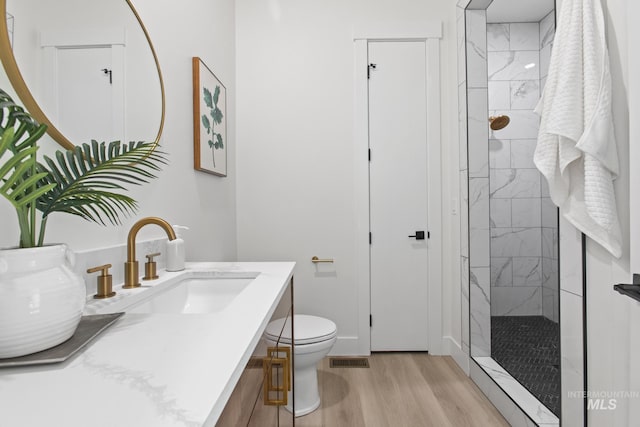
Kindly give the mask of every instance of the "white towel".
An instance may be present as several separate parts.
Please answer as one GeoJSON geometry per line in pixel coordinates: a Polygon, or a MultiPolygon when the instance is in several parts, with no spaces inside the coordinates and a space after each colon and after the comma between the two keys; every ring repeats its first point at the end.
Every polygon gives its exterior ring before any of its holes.
{"type": "Polygon", "coordinates": [[[622,240],[616,205],[613,182],[618,173],[618,161],[611,109],[611,80],[603,14],[600,0],[563,0],[561,7],[544,94],[536,108],[541,117],[538,140],[534,158],[536,166],[548,181],[551,199],[560,209],[562,215],[578,229],[597,242],[618,258],[622,255],[622,240]]]}

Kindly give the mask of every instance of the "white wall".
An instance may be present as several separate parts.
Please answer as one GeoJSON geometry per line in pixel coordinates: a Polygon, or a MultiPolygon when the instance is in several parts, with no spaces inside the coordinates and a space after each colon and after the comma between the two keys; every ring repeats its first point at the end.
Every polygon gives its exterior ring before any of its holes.
{"type": "MultiPolygon", "coordinates": [[[[358,340],[358,295],[357,291],[354,190],[354,100],[354,27],[373,27],[375,23],[404,24],[444,21],[444,32],[441,47],[443,158],[445,199],[442,204],[444,222],[443,236],[450,236],[453,230],[450,212],[454,197],[449,189],[453,188],[449,155],[456,134],[455,39],[455,4],[436,0],[424,1],[332,1],[320,2],[237,0],[238,138],[238,254],[240,259],[284,259],[296,261],[296,311],[326,316],[336,321],[340,337],[354,344],[336,348],[338,352],[353,352],[358,340]],[[309,259],[314,256],[335,258],[334,265],[313,266],[309,259]]],[[[445,238],[443,311],[445,335],[460,334],[452,331],[451,290],[454,282],[450,239],[445,238]]]]}
{"type": "MultiPolygon", "coordinates": [[[[629,197],[629,94],[627,90],[629,79],[633,77],[628,71],[629,53],[635,54],[634,49],[628,46],[627,5],[627,0],[603,0],[613,85],[613,103],[614,123],[621,169],[620,177],[615,183],[618,211],[622,227],[622,234],[625,238],[622,259],[615,260],[604,250],[593,242],[588,242],[587,249],[588,376],[588,390],[594,392],[611,392],[630,391],[632,385],[638,386],[638,379],[631,377],[630,370],[635,361],[632,357],[634,347],[636,356],[640,345],[640,338],[634,326],[634,319],[638,319],[640,304],[613,291],[612,285],[616,283],[631,283],[631,272],[629,253],[630,220],[629,197]]],[[[637,408],[640,398],[618,398],[616,411],[594,410],[589,413],[589,425],[627,426],[640,424],[637,408]]],[[[640,272],[640,266],[636,264],[634,272],[640,272]]]]}
{"type": "MultiPolygon", "coordinates": [[[[631,269],[629,252],[630,216],[629,179],[630,175],[629,154],[629,79],[635,77],[628,70],[630,54],[636,55],[629,43],[627,20],[627,0],[603,0],[613,85],[613,103],[614,123],[621,169],[620,176],[615,183],[618,211],[622,227],[622,234],[625,238],[622,259],[616,260],[598,245],[590,241],[587,245],[587,264],[588,368],[588,390],[595,393],[636,391],[630,387],[638,387],[638,379],[630,374],[639,372],[631,369],[640,348],[640,338],[634,325],[640,309],[640,304],[613,291],[612,285],[616,283],[631,283],[631,272],[640,272],[640,264],[631,269]]],[[[637,409],[640,397],[628,398],[617,398],[617,410],[594,410],[589,413],[589,425],[629,426],[640,423],[640,418],[637,409]]]]}
{"type": "MultiPolygon", "coordinates": [[[[613,87],[613,105],[614,123],[621,169],[619,178],[615,182],[618,212],[625,240],[622,259],[616,260],[592,240],[587,242],[587,301],[588,391],[592,393],[611,393],[638,392],[639,379],[635,361],[640,353],[640,337],[635,326],[640,316],[640,304],[613,291],[612,285],[616,283],[631,283],[631,272],[640,272],[640,265],[630,268],[629,242],[630,230],[630,204],[629,189],[630,181],[629,146],[629,100],[632,95],[628,91],[629,81],[637,77],[637,67],[635,75],[629,71],[629,63],[636,53],[628,34],[633,31],[632,25],[627,26],[627,18],[635,26],[634,17],[628,16],[628,12],[638,12],[637,8],[633,9],[632,3],[625,0],[602,0],[605,17],[613,87]]],[[[631,426],[640,423],[638,408],[639,398],[619,397],[614,410],[590,410],[588,425],[601,426],[631,426]]],[[[637,46],[638,36],[636,31],[634,40],[637,46]]],[[[561,7],[561,1],[557,1],[557,8],[561,7]]],[[[635,96],[639,95],[636,88],[635,96]]]]}
{"type": "MultiPolygon", "coordinates": [[[[630,117],[638,117],[640,113],[640,62],[640,57],[635,53],[640,39],[640,28],[636,23],[637,18],[640,14],[640,3],[631,1],[627,3],[628,8],[627,13],[628,31],[629,37],[627,41],[628,69],[630,77],[628,83],[629,93],[628,97],[630,113],[630,117]]],[[[640,273],[640,221],[632,221],[630,232],[631,273],[640,273]]],[[[630,166],[630,192],[631,196],[630,205],[630,215],[635,218],[640,212],[640,168],[630,166]]],[[[640,357],[640,340],[636,339],[637,331],[632,327],[628,327],[628,336],[630,340],[629,351],[629,361],[636,360],[640,357]]],[[[629,363],[629,389],[640,390],[640,368],[637,363],[629,363]]],[[[628,321],[630,325],[640,325],[640,303],[635,302],[630,304],[630,315],[628,321]]],[[[640,146],[636,144],[630,144],[630,165],[636,166],[640,161],[640,146]]],[[[640,135],[640,121],[633,119],[630,123],[630,140],[636,140],[640,135]]],[[[635,421],[640,420],[640,405],[635,404],[629,406],[629,419],[635,421]]]]}
{"type": "MultiPolygon", "coordinates": [[[[129,228],[134,221],[144,216],[160,216],[173,223],[188,225],[193,229],[186,234],[188,258],[196,260],[234,260],[236,256],[235,181],[235,9],[233,0],[193,0],[188,7],[176,2],[159,2],[152,0],[133,0],[155,46],[164,77],[166,97],[166,121],[161,144],[163,150],[169,153],[170,164],[165,167],[159,178],[150,184],[132,190],[132,196],[138,200],[140,207],[138,214],[118,227],[103,227],[61,214],[53,214],[49,220],[47,242],[68,242],[73,249],[84,249],[124,243],[129,228]],[[191,61],[192,56],[200,56],[224,83],[227,89],[228,111],[228,178],[221,178],[193,171],[192,83],[191,61]]],[[[0,202],[0,247],[12,246],[18,243],[17,222],[8,203],[3,198],[0,202]]],[[[146,227],[140,234],[140,238],[163,235],[158,227],[146,227]]]]}

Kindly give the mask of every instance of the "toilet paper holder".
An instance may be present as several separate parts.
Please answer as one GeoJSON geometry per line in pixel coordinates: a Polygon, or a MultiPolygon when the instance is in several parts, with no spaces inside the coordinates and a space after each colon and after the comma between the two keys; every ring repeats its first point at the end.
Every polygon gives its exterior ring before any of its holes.
{"type": "Polygon", "coordinates": [[[321,259],[316,256],[313,256],[311,260],[314,263],[332,263],[335,261],[332,259],[321,259]]]}

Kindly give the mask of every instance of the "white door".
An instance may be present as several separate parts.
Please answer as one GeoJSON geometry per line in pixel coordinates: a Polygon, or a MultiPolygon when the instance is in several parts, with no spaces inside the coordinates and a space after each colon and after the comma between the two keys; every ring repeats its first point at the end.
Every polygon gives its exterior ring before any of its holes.
{"type": "Polygon", "coordinates": [[[57,105],[58,127],[70,140],[78,143],[89,142],[93,139],[109,142],[113,140],[121,139],[122,135],[118,134],[115,123],[123,118],[114,116],[119,108],[114,105],[114,88],[112,80],[123,76],[112,75],[112,49],[107,47],[58,48],[57,55],[56,73],[58,90],[57,97],[57,105]]]}
{"type": "Polygon", "coordinates": [[[428,339],[427,297],[428,293],[427,199],[426,49],[425,42],[408,41],[404,42],[370,42],[367,47],[370,66],[369,92],[370,212],[371,243],[370,248],[371,284],[371,351],[426,351],[428,339]],[[419,232],[424,232],[424,240],[419,239],[419,232]]]}

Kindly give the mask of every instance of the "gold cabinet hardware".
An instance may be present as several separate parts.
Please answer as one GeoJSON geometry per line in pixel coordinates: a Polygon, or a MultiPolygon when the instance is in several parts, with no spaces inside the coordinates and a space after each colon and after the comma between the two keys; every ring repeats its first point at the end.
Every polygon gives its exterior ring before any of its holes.
{"type": "Polygon", "coordinates": [[[113,266],[110,264],[106,264],[100,266],[94,267],[87,270],[87,273],[94,273],[99,271],[102,273],[97,278],[97,292],[94,296],[94,299],[100,299],[109,298],[115,296],[116,292],[112,290],[112,276],[109,272],[109,268],[113,266]]]}
{"type": "MultiPolygon", "coordinates": [[[[291,348],[286,346],[279,346],[275,347],[268,347],[267,352],[267,358],[285,358],[288,362],[290,368],[291,366],[291,348]]],[[[291,372],[288,368],[284,373],[286,376],[286,382],[288,385],[287,390],[291,391],[291,372]]]]}
{"type": "Polygon", "coordinates": [[[313,256],[311,260],[314,263],[332,263],[335,261],[332,259],[321,259],[316,256],[313,256]]]}
{"type": "Polygon", "coordinates": [[[152,259],[155,257],[160,255],[162,253],[155,253],[146,255],[147,261],[145,264],[145,275],[142,280],[151,280],[156,279],[160,276],[157,275],[157,263],[152,259]]]}
{"type": "Polygon", "coordinates": [[[283,406],[288,404],[288,393],[291,389],[291,349],[288,347],[269,347],[267,351],[267,356],[263,360],[263,371],[265,376],[263,386],[263,399],[265,405],[283,406]]]}

